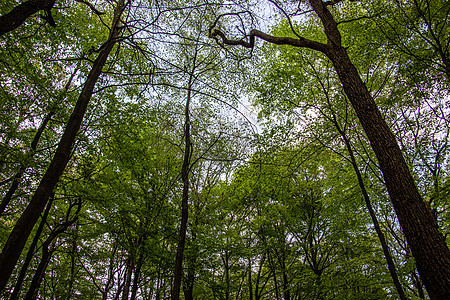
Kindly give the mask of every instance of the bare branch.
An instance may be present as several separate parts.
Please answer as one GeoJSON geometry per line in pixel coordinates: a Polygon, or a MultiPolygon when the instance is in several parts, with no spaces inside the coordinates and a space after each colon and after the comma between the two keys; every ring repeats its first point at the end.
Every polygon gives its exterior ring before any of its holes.
{"type": "Polygon", "coordinates": [[[290,45],[296,47],[300,47],[307,48],[319,51],[325,54],[328,50],[328,45],[301,37],[300,38],[282,37],[276,37],[265,33],[256,29],[251,30],[249,36],[249,41],[245,41],[244,39],[234,40],[228,39],[224,33],[217,29],[213,29],[215,30],[210,31],[210,37],[218,40],[218,37],[220,37],[222,43],[226,45],[239,45],[250,49],[254,48],[255,36],[267,42],[278,45],[290,45]]]}

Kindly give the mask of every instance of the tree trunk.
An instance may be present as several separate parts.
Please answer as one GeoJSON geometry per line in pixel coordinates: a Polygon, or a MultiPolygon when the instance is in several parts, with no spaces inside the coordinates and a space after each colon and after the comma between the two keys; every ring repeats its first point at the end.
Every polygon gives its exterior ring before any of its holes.
{"type": "Polygon", "coordinates": [[[79,97],[73,112],[69,119],[68,123],[51,162],[38,187],[29,204],[17,222],[10,235],[0,255],[0,292],[4,289],[15,267],[26,242],[33,228],[45,206],[51,194],[66,166],[69,160],[70,154],[85,113],[93,92],[94,87],[101,73],[109,54],[116,42],[119,35],[119,19],[125,7],[124,0],[120,0],[116,8],[109,38],[101,48],[99,53],[87,78],[82,91],[79,97]]]}
{"type": "Polygon", "coordinates": [[[255,36],[273,44],[307,48],[324,53],[331,61],[343,86],[344,91],[350,101],[369,140],[372,148],[379,162],[390,198],[399,220],[401,226],[416,261],[418,270],[431,299],[450,299],[450,251],[446,244],[444,236],[440,233],[435,219],[428,211],[423,200],[420,195],[395,138],[377,107],[375,102],[351,61],[345,49],[341,44],[341,36],[335,20],[326,6],[340,1],[326,1],[327,5],[321,0],[308,0],[313,10],[320,19],[327,37],[327,44],[314,41],[305,38],[275,37],[254,29],[250,31],[249,42],[243,39],[237,40],[229,40],[222,31],[212,28],[219,22],[218,18],[210,30],[210,36],[228,45],[240,45],[247,48],[254,48],[255,36]]]}
{"type": "Polygon", "coordinates": [[[72,297],[74,285],[76,278],[76,264],[75,260],[78,250],[77,244],[78,240],[79,226],[79,222],[77,222],[75,228],[75,232],[73,233],[73,237],[71,241],[72,245],[72,248],[70,254],[70,258],[71,262],[70,267],[70,274],[68,288],[68,292],[66,298],[66,300],[70,300],[71,296],[72,297]]]}
{"type": "Polygon", "coordinates": [[[386,183],[387,189],[402,228],[417,264],[418,269],[431,299],[450,299],[450,252],[433,216],[428,211],[420,195],[394,136],[383,118],[374,101],[347,54],[346,50],[341,44],[341,37],[335,21],[321,0],[310,0],[311,5],[321,20],[328,40],[328,49],[325,53],[333,64],[346,94],[352,105],[378,159],[386,183]]]}
{"type": "Polygon", "coordinates": [[[189,80],[187,90],[187,95],[185,109],[185,126],[184,131],[185,145],[184,156],[181,174],[183,185],[183,190],[181,206],[181,219],[175,264],[174,279],[171,294],[171,300],[178,300],[180,296],[181,286],[183,271],[183,255],[185,244],[187,228],[187,224],[189,216],[188,206],[189,194],[189,175],[191,152],[192,148],[190,132],[190,109],[189,109],[192,93],[192,87],[194,80],[194,75],[196,64],[197,50],[193,61],[193,65],[191,73],[189,75],[189,80]]]}
{"type": "Polygon", "coordinates": [[[45,273],[45,271],[47,267],[53,252],[54,251],[49,251],[48,247],[49,245],[48,244],[44,245],[43,244],[42,255],[41,260],[35,273],[27,293],[24,299],[27,300],[35,300],[37,296],[38,290],[45,273]]]}
{"type": "Polygon", "coordinates": [[[28,251],[24,262],[21,269],[13,291],[10,296],[9,300],[17,300],[22,285],[25,278],[28,267],[33,257],[35,248],[36,248],[40,236],[43,230],[45,224],[54,199],[54,195],[53,194],[48,202],[40,223],[36,232],[33,240],[28,251]]]}
{"type": "MultiPolygon", "coordinates": [[[[15,29],[25,22],[25,20],[40,10],[46,10],[50,15],[50,9],[55,5],[55,0],[30,0],[17,5],[13,10],[6,14],[0,17],[0,36],[1,36],[15,29]]],[[[50,21],[51,25],[54,26],[54,23],[51,23],[53,21],[50,21]]]]}
{"type": "Polygon", "coordinates": [[[388,269],[392,278],[397,291],[401,300],[407,300],[406,296],[399,280],[395,265],[391,255],[384,235],[379,225],[379,223],[373,208],[363,180],[362,175],[359,169],[352,147],[351,143],[345,131],[341,127],[338,122],[335,114],[332,107],[328,94],[326,94],[327,101],[329,109],[333,111],[333,115],[330,119],[341,136],[347,149],[350,159],[351,164],[354,170],[367,208],[373,224],[377,235],[380,241],[382,248],[384,254],[388,265],[388,269]]]}
{"type": "Polygon", "coordinates": [[[132,287],[130,300],[134,300],[136,299],[139,281],[142,266],[144,261],[144,257],[143,253],[141,253],[138,260],[137,265],[135,269],[133,281],[133,285],[132,287]]]}
{"type": "Polygon", "coordinates": [[[249,300],[253,300],[253,295],[252,278],[252,268],[251,259],[249,256],[248,261],[248,280],[249,296],[249,300]]]}
{"type": "Polygon", "coordinates": [[[130,254],[127,260],[126,265],[126,269],[124,285],[122,297],[122,300],[128,300],[129,294],[130,289],[132,280],[131,280],[133,272],[134,266],[132,255],[130,254]]]}

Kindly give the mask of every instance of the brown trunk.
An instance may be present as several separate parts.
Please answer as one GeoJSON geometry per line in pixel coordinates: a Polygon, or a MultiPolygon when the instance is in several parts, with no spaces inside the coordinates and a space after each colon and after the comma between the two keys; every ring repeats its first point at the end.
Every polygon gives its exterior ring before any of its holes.
{"type": "Polygon", "coordinates": [[[41,260],[35,273],[27,293],[25,296],[24,300],[34,300],[36,299],[40,284],[44,276],[47,267],[53,252],[54,251],[49,251],[48,246],[49,245],[43,245],[42,255],[41,260]]]}
{"type": "MultiPolygon", "coordinates": [[[[50,9],[55,5],[55,0],[31,0],[24,2],[17,6],[10,12],[0,17],[0,36],[1,36],[15,29],[25,22],[25,20],[37,12],[41,10],[46,10],[49,15],[50,14],[50,9]]],[[[53,19],[49,16],[50,20],[52,20],[48,22],[54,27],[53,19]]]]}
{"type": "Polygon", "coordinates": [[[320,0],[310,0],[311,5],[321,20],[328,39],[328,49],[325,53],[332,62],[345,91],[369,140],[380,165],[390,197],[402,228],[417,264],[417,267],[431,299],[450,299],[450,253],[443,236],[439,231],[435,219],[428,211],[420,195],[394,136],[383,118],[374,101],[347,54],[346,50],[341,44],[341,37],[337,25],[329,11],[320,0]]]}
{"type": "Polygon", "coordinates": [[[124,0],[120,0],[116,9],[111,32],[107,42],[102,46],[100,51],[86,80],[85,84],[59,143],[53,158],[36,191],[27,207],[17,222],[10,235],[0,255],[0,292],[4,289],[15,267],[26,242],[33,228],[45,206],[51,194],[66,166],[69,160],[70,154],[89,102],[93,92],[94,87],[99,77],[106,62],[108,56],[116,42],[119,35],[119,19],[124,9],[124,0]]]}
{"type": "Polygon", "coordinates": [[[144,255],[141,253],[138,260],[137,265],[135,269],[133,281],[133,285],[132,287],[130,300],[135,300],[137,295],[138,287],[140,276],[141,270],[144,260],[144,255]]]}
{"type": "MultiPolygon", "coordinates": [[[[336,22],[323,1],[319,0],[309,0],[310,5],[321,20],[327,39],[327,45],[301,37],[296,38],[284,37],[275,37],[254,29],[250,31],[249,42],[243,39],[237,40],[229,40],[222,31],[214,28],[222,15],[217,18],[214,24],[210,29],[210,37],[229,45],[240,45],[247,48],[254,48],[255,36],[274,44],[308,48],[324,53],[332,62],[342,84],[345,93],[350,101],[369,140],[372,148],[379,162],[389,194],[403,231],[416,261],[419,273],[427,289],[429,296],[433,299],[450,299],[450,251],[443,236],[439,231],[436,221],[427,209],[423,200],[420,195],[395,138],[382,116],[372,97],[347,54],[346,50],[341,44],[341,36],[336,22]]],[[[339,1],[327,1],[327,6],[339,1]]]]}
{"type": "Polygon", "coordinates": [[[40,223],[36,232],[33,240],[28,251],[24,262],[21,269],[13,291],[10,296],[9,300],[17,300],[22,285],[25,278],[28,267],[33,257],[35,249],[37,245],[45,224],[54,199],[54,195],[53,194],[48,202],[40,223]]]}
{"type": "Polygon", "coordinates": [[[252,269],[251,258],[248,258],[248,280],[249,296],[249,300],[253,300],[253,295],[252,278],[252,269]]]}

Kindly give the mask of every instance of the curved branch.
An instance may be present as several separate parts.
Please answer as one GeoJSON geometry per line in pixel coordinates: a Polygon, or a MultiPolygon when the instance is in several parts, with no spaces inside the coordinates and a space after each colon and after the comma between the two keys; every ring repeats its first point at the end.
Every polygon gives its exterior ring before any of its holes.
{"type": "Polygon", "coordinates": [[[282,37],[276,37],[263,32],[256,29],[251,30],[249,36],[249,41],[245,41],[244,39],[234,40],[228,39],[224,33],[217,29],[213,29],[215,30],[210,30],[210,37],[218,40],[218,37],[220,37],[222,43],[226,45],[239,45],[250,49],[254,48],[255,40],[255,36],[267,42],[278,45],[288,45],[292,46],[297,47],[307,48],[319,51],[325,54],[327,53],[329,48],[328,45],[301,37],[300,38],[282,37]]]}

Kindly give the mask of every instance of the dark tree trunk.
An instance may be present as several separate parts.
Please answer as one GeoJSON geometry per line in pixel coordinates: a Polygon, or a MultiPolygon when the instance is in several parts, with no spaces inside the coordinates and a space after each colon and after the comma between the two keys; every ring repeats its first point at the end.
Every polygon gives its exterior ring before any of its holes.
{"type": "Polygon", "coordinates": [[[185,246],[187,226],[189,215],[188,203],[189,197],[189,175],[191,152],[192,148],[190,132],[190,109],[189,109],[192,93],[192,86],[194,82],[194,74],[196,67],[196,62],[197,52],[195,52],[195,56],[193,60],[193,66],[189,78],[187,90],[187,95],[185,109],[185,123],[184,134],[185,144],[184,157],[181,174],[183,185],[183,190],[181,206],[181,220],[179,232],[179,238],[177,248],[175,264],[174,279],[172,287],[171,296],[171,300],[178,300],[180,296],[181,287],[183,271],[183,254],[185,246]]]}
{"type": "Polygon", "coordinates": [[[45,273],[45,271],[47,267],[53,252],[54,251],[49,251],[48,246],[50,245],[43,245],[42,254],[41,260],[35,273],[27,293],[24,299],[27,300],[34,300],[36,299],[38,290],[45,273]]]}
{"type": "Polygon", "coordinates": [[[225,292],[225,299],[228,300],[229,300],[230,296],[230,278],[229,271],[230,273],[229,258],[230,254],[229,251],[225,250],[225,254],[222,258],[224,264],[225,274],[225,283],[226,287],[225,292]]]}
{"type": "Polygon", "coordinates": [[[274,264],[271,254],[268,252],[267,251],[267,256],[269,264],[269,267],[273,276],[275,292],[275,299],[279,300],[279,295],[280,291],[279,290],[279,286],[277,277],[276,272],[276,267],[274,264]]]}
{"type": "Polygon", "coordinates": [[[359,76],[357,70],[351,62],[344,48],[340,46],[333,46],[327,54],[334,66],[343,85],[346,94],[352,104],[376,155],[386,183],[387,189],[403,230],[417,263],[417,266],[432,299],[445,299],[450,297],[450,252],[445,243],[445,239],[439,231],[434,217],[429,213],[419,193],[394,136],[384,120],[373,99],[359,76]]]}
{"type": "Polygon", "coordinates": [[[37,245],[45,224],[54,199],[54,195],[52,195],[48,202],[40,223],[36,232],[33,240],[28,251],[24,262],[21,269],[13,291],[10,296],[9,300],[17,300],[22,285],[25,278],[28,267],[33,257],[35,249],[37,245]]]}
{"type": "Polygon", "coordinates": [[[402,228],[417,264],[417,267],[431,299],[450,299],[450,252],[433,216],[429,213],[423,200],[420,195],[394,136],[383,118],[374,101],[347,54],[346,50],[341,44],[341,37],[335,21],[321,0],[310,0],[311,5],[321,20],[328,40],[328,49],[325,53],[332,62],[345,91],[369,140],[380,165],[390,197],[402,228]]]}
{"type": "MultiPolygon", "coordinates": [[[[377,107],[375,102],[351,61],[345,49],[341,44],[341,36],[335,20],[326,6],[340,1],[326,1],[327,5],[321,0],[308,0],[313,10],[320,19],[327,37],[327,44],[314,41],[304,38],[274,37],[255,29],[250,31],[249,41],[242,40],[231,40],[221,31],[212,27],[209,35],[227,45],[240,45],[247,48],[254,48],[255,36],[274,44],[308,48],[324,53],[331,61],[343,86],[344,91],[350,101],[369,140],[372,148],[379,162],[390,198],[399,220],[401,226],[416,261],[418,270],[431,299],[450,299],[450,251],[446,244],[444,236],[440,233],[435,219],[428,211],[424,202],[420,195],[395,138],[377,107]]],[[[214,24],[218,23],[218,18],[214,24]]]]}
{"type": "Polygon", "coordinates": [[[85,113],[93,92],[94,87],[101,73],[109,54],[116,42],[119,35],[119,19],[124,9],[124,0],[120,0],[116,9],[110,35],[106,43],[102,46],[84,85],[73,112],[69,119],[68,123],[51,162],[38,187],[29,204],[17,222],[10,235],[0,255],[0,292],[4,289],[15,267],[26,242],[33,228],[45,206],[53,190],[65,168],[69,160],[70,154],[85,113]]]}
{"type": "Polygon", "coordinates": [[[72,248],[70,254],[71,265],[70,270],[70,274],[68,288],[68,292],[66,298],[66,300],[70,300],[71,296],[72,298],[74,284],[76,279],[76,264],[75,260],[78,250],[77,244],[78,240],[79,224],[77,221],[75,228],[75,232],[73,233],[72,244],[72,248]]]}
{"type": "Polygon", "coordinates": [[[50,10],[55,5],[55,0],[30,0],[22,3],[17,6],[10,12],[0,17],[0,36],[1,36],[15,29],[25,22],[25,20],[40,10],[44,10],[48,12],[49,23],[53,26],[55,25],[53,19],[51,19],[50,10]]]}
{"type": "Polygon", "coordinates": [[[252,269],[251,258],[248,258],[248,280],[249,296],[249,300],[253,300],[253,295],[252,278],[252,269]]]}

